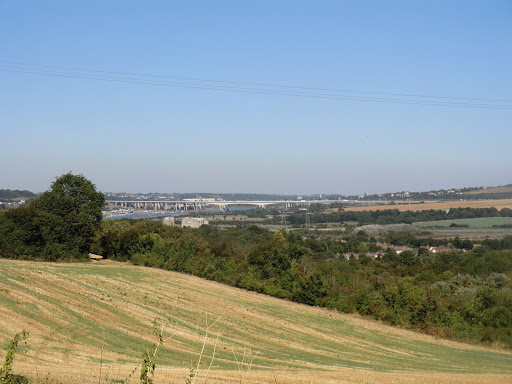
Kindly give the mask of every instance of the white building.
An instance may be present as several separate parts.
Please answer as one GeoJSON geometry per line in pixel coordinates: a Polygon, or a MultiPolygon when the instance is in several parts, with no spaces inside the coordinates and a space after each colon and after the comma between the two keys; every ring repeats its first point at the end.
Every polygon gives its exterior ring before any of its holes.
{"type": "Polygon", "coordinates": [[[175,225],[175,218],[173,217],[165,217],[163,220],[163,224],[169,226],[174,227],[175,225]]]}
{"type": "Polygon", "coordinates": [[[197,228],[201,227],[203,225],[208,225],[209,221],[205,218],[185,217],[182,220],[182,227],[186,227],[197,228]]]}

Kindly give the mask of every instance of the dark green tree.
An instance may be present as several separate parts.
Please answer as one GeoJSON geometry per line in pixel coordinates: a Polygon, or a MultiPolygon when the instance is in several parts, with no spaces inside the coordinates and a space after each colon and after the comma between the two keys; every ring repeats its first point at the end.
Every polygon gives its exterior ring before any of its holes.
{"type": "Polygon", "coordinates": [[[104,195],[96,190],[96,186],[82,175],[74,175],[70,172],[57,178],[52,184],[49,190],[44,193],[39,199],[34,202],[36,209],[47,213],[55,217],[55,221],[48,218],[47,222],[51,222],[51,226],[55,226],[54,230],[56,230],[62,234],[61,239],[52,239],[56,242],[61,242],[65,244],[66,248],[75,250],[82,254],[88,253],[96,232],[100,225],[102,218],[102,214],[101,210],[105,202],[104,195]]]}

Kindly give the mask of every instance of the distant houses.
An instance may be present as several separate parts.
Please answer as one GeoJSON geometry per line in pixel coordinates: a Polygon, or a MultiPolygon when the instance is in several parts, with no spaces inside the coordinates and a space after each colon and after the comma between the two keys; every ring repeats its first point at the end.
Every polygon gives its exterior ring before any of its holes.
{"type": "Polygon", "coordinates": [[[406,246],[401,246],[389,245],[385,243],[379,242],[375,244],[375,245],[382,249],[374,252],[367,252],[363,254],[355,253],[357,252],[336,253],[333,258],[326,259],[325,261],[329,261],[341,259],[350,260],[351,258],[358,259],[362,256],[372,259],[379,259],[387,252],[392,251],[398,255],[403,252],[408,251],[417,256],[420,250],[424,250],[423,252],[427,251],[433,254],[447,252],[468,252],[464,249],[452,248],[443,245],[435,247],[431,246],[421,247],[417,248],[413,248],[406,246]]]}

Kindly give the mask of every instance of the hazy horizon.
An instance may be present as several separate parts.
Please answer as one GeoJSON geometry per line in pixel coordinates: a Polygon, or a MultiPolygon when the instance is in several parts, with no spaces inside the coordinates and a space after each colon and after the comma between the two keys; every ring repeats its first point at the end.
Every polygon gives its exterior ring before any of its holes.
{"type": "MultiPolygon", "coordinates": [[[[98,190],[105,194],[174,194],[195,194],[199,196],[203,195],[226,194],[250,194],[273,195],[306,196],[317,195],[334,195],[357,196],[366,193],[369,195],[378,194],[409,192],[409,193],[422,192],[468,188],[482,188],[484,187],[489,188],[505,186],[510,184],[505,183],[498,185],[479,185],[454,187],[456,186],[424,190],[404,190],[396,189],[377,192],[347,193],[332,192],[304,193],[291,193],[269,192],[253,192],[255,191],[243,192],[238,191],[220,192],[216,191],[210,192],[203,191],[199,192],[195,191],[147,191],[143,192],[137,191],[108,191],[102,190],[96,186],[98,190]]],[[[11,188],[0,185],[0,189],[21,190],[26,190],[38,194],[45,192],[49,188],[48,184],[48,188],[44,190],[37,191],[24,188],[11,188]]]]}

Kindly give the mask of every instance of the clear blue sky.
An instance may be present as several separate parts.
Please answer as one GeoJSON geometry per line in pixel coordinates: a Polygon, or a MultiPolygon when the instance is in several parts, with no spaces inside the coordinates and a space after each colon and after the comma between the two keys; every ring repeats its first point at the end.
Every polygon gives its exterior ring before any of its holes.
{"type": "Polygon", "coordinates": [[[512,146],[512,1],[220,1],[49,1],[0,0],[0,188],[45,191],[56,176],[69,171],[87,176],[101,191],[154,192],[253,192],[303,194],[316,193],[373,193],[404,190],[413,191],[466,186],[511,184],[512,146]],[[345,92],[291,88],[266,87],[260,84],[353,91],[345,92]],[[227,83],[140,76],[135,74],[233,82],[227,83]],[[379,99],[375,101],[351,100],[355,96],[379,99]],[[77,72],[70,67],[108,72],[77,72]],[[231,91],[207,89],[215,86],[230,87],[231,91]],[[241,92],[248,87],[265,93],[241,92]],[[402,95],[428,95],[436,98],[420,98],[402,95]],[[490,108],[477,108],[474,104],[487,104],[490,108]],[[461,98],[503,100],[497,101],[469,100],[461,98]],[[468,108],[447,103],[471,104],[468,108]]]}

